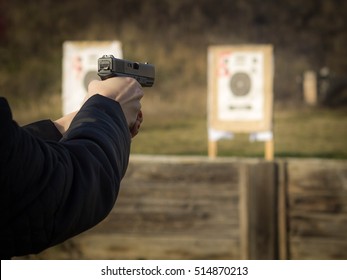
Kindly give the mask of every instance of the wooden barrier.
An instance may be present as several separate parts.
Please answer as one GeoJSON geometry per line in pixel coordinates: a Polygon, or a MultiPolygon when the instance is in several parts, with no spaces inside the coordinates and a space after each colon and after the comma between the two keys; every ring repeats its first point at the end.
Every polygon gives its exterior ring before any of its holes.
{"type": "Polygon", "coordinates": [[[211,159],[200,157],[166,157],[132,156],[116,205],[108,217],[96,227],[62,244],[29,258],[60,259],[347,259],[347,162],[330,160],[291,160],[270,162],[264,160],[221,158],[211,159]]]}
{"type": "Polygon", "coordinates": [[[241,251],[241,255],[242,259],[278,259],[277,232],[277,184],[277,169],[275,163],[265,162],[260,162],[255,164],[243,164],[241,169],[240,192],[240,213],[241,233],[240,238],[242,246],[241,251]]]}
{"type": "Polygon", "coordinates": [[[287,191],[288,199],[288,215],[289,222],[288,227],[289,259],[347,259],[347,165],[346,161],[313,160],[297,160],[288,162],[287,174],[288,173],[287,191]]]}
{"type": "MultiPolygon", "coordinates": [[[[238,192],[239,167],[237,162],[217,162],[203,161],[192,158],[157,158],[145,158],[132,159],[116,206],[105,222],[93,231],[93,241],[96,246],[91,246],[90,255],[94,258],[101,258],[106,255],[111,258],[132,259],[234,259],[240,258],[238,192]],[[106,238],[111,238],[113,242],[101,242],[106,238]],[[93,247],[98,247],[99,253],[93,247]]],[[[89,236],[82,242],[90,242],[89,236]]]]}

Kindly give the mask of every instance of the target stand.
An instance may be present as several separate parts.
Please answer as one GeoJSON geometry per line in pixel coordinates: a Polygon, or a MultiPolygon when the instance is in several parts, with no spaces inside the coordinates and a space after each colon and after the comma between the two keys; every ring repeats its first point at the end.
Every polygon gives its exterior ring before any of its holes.
{"type": "MultiPolygon", "coordinates": [[[[265,158],[269,160],[273,160],[274,146],[272,133],[273,101],[273,49],[272,45],[232,45],[230,46],[211,46],[208,50],[208,130],[236,133],[246,133],[264,135],[268,135],[260,141],[265,141],[265,158]]],[[[211,137],[209,132],[208,153],[209,157],[217,157],[217,143],[218,139],[211,137]]]]}

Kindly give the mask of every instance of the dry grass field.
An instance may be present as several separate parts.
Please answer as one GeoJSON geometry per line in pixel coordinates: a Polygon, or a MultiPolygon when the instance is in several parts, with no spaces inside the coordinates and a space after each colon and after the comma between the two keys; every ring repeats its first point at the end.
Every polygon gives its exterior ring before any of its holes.
{"type": "MultiPolygon", "coordinates": [[[[289,109],[278,109],[274,111],[275,157],[308,157],[331,158],[347,158],[347,113],[342,110],[335,111],[324,109],[314,109],[306,108],[296,109],[293,108],[289,109]]],[[[207,155],[207,131],[206,116],[178,116],[174,117],[162,115],[156,117],[152,116],[148,116],[143,126],[141,133],[134,141],[132,153],[155,154],[201,155],[207,155]]],[[[218,143],[219,156],[256,157],[262,157],[264,152],[264,143],[260,142],[249,142],[249,134],[236,134],[234,140],[223,140],[218,143]]]]}
{"type": "MultiPolygon", "coordinates": [[[[143,100],[143,111],[145,119],[139,135],[133,139],[132,154],[184,155],[207,155],[207,136],[206,89],[202,87],[175,93],[169,97],[154,88],[145,89],[145,96],[143,100]]],[[[317,108],[311,108],[304,106],[280,106],[276,105],[274,112],[275,157],[307,157],[330,158],[347,158],[347,111],[344,107],[339,109],[317,108]]],[[[57,94],[50,98],[45,98],[36,102],[32,101],[24,104],[14,104],[14,116],[18,123],[23,124],[43,118],[58,118],[61,114],[61,97],[57,94]]],[[[223,140],[218,142],[219,156],[248,157],[262,157],[264,152],[264,144],[260,142],[249,142],[249,134],[236,134],[234,140],[223,140]]]]}

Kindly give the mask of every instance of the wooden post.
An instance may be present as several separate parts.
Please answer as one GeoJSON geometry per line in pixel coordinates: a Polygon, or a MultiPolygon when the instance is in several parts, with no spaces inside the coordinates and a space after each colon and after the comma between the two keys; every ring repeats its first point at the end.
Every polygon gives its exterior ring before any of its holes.
{"type": "Polygon", "coordinates": [[[269,161],[272,161],[274,158],[274,141],[272,138],[271,140],[265,141],[265,159],[269,161]]]}
{"type": "Polygon", "coordinates": [[[239,208],[240,230],[240,259],[245,260],[250,259],[250,251],[249,247],[250,243],[249,222],[249,197],[248,178],[247,180],[248,174],[248,165],[244,164],[240,166],[239,193],[239,208]]]}
{"type": "Polygon", "coordinates": [[[317,104],[317,80],[316,73],[313,71],[306,71],[304,74],[303,89],[304,93],[304,97],[306,104],[313,106],[317,104]]]}
{"type": "Polygon", "coordinates": [[[246,164],[241,167],[240,177],[240,238],[241,258],[254,260],[261,259],[265,260],[278,259],[277,200],[277,166],[272,162],[261,162],[256,164],[246,164]]]}
{"type": "Polygon", "coordinates": [[[209,140],[208,145],[208,157],[211,158],[215,158],[217,157],[218,149],[217,145],[217,141],[215,141],[209,140]]]}
{"type": "Polygon", "coordinates": [[[289,249],[288,228],[288,215],[287,211],[288,207],[288,197],[287,190],[288,186],[287,163],[285,162],[279,162],[278,175],[278,241],[279,255],[279,259],[284,260],[289,259],[289,249]]]}

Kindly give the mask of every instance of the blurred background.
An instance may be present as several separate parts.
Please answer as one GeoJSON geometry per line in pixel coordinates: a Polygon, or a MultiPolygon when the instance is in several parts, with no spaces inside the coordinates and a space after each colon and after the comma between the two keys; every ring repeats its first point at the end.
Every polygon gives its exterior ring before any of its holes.
{"type": "Polygon", "coordinates": [[[113,40],[121,41],[124,59],[153,63],[156,67],[156,80],[153,88],[146,88],[143,103],[144,122],[140,133],[132,143],[132,154],[179,155],[207,155],[207,48],[212,45],[271,44],[274,48],[274,127],[275,157],[289,161],[274,164],[248,162],[249,158],[263,158],[264,143],[250,143],[247,135],[238,135],[231,141],[219,141],[219,154],[227,161],[203,162],[188,159],[152,158],[132,158],[117,206],[105,222],[91,232],[69,241],[56,249],[43,254],[40,258],[128,258],[132,259],[155,258],[271,258],[313,259],[345,259],[347,250],[346,231],[346,189],[347,127],[347,2],[342,0],[291,0],[283,1],[261,0],[112,0],[106,1],[0,0],[0,91],[9,101],[17,123],[24,124],[42,118],[59,118],[62,113],[62,69],[63,45],[64,41],[113,40]],[[257,231],[242,232],[242,223],[250,222],[244,213],[253,213],[271,231],[271,236],[261,236],[261,240],[241,240],[257,231]],[[317,78],[317,104],[310,105],[305,102],[303,94],[303,78],[306,71],[313,71],[317,78]],[[278,244],[267,256],[242,254],[244,244],[265,244],[263,240],[278,244]],[[254,196],[251,205],[247,204],[242,190],[260,190],[269,185],[267,191],[254,196]]]}
{"type": "MultiPolygon", "coordinates": [[[[298,156],[347,157],[347,149],[344,143],[347,136],[343,129],[346,118],[347,92],[346,88],[347,58],[347,2],[340,0],[275,1],[267,0],[221,0],[217,3],[209,0],[181,0],[173,1],[163,0],[89,1],[85,0],[71,1],[36,0],[31,2],[19,0],[6,1],[2,0],[0,12],[0,84],[1,94],[9,99],[17,121],[22,124],[41,118],[58,118],[61,114],[62,66],[62,46],[64,41],[107,40],[121,41],[124,59],[152,62],[157,69],[155,87],[147,90],[144,105],[145,122],[141,133],[134,142],[133,153],[190,154],[207,154],[207,138],[206,125],[207,47],[211,45],[230,44],[270,44],[274,45],[275,69],[274,85],[276,149],[276,156],[298,156]],[[318,108],[308,108],[304,106],[302,89],[303,73],[308,70],[316,72],[318,80],[318,108]],[[312,147],[312,142],[305,144],[312,136],[316,139],[317,147],[312,147]],[[303,142],[297,146],[294,140],[300,138],[303,142]],[[156,132],[166,130],[166,136],[156,132]],[[328,144],[318,140],[323,138],[328,144]],[[176,141],[171,140],[175,134],[176,141]]],[[[232,142],[221,143],[220,155],[260,156],[262,152],[262,143],[249,145],[242,135],[232,142]]]]}

